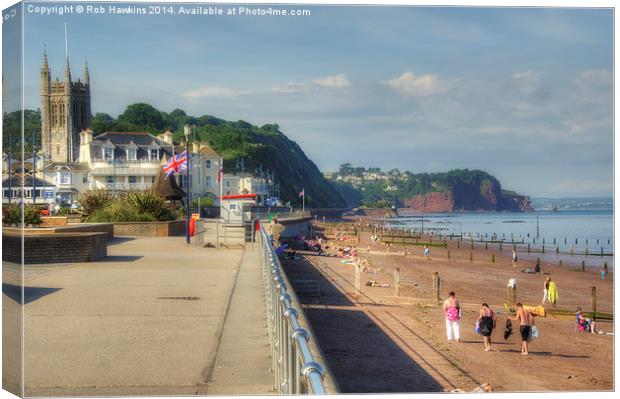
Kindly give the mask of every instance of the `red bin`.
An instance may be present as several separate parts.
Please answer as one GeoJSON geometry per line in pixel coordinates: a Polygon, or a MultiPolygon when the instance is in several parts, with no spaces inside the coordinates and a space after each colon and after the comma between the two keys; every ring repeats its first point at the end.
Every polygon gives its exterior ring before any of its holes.
{"type": "Polygon", "coordinates": [[[189,233],[191,237],[193,237],[195,232],[195,219],[190,219],[189,224],[189,233]]]}

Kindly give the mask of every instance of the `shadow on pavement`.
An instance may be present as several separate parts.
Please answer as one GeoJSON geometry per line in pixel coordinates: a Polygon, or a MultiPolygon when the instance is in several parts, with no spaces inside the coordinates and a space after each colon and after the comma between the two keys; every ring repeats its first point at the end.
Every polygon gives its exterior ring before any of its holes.
{"type": "MultiPolygon", "coordinates": [[[[57,291],[61,290],[61,288],[32,287],[26,286],[24,289],[24,304],[28,304],[57,291]]],[[[3,294],[6,295],[17,303],[21,304],[22,298],[21,287],[17,285],[7,284],[3,284],[2,287],[3,294]]]]}
{"type": "Polygon", "coordinates": [[[139,259],[143,258],[143,256],[123,255],[109,255],[104,258],[97,261],[98,262],[133,262],[139,259]]]}
{"type": "Polygon", "coordinates": [[[313,307],[304,307],[304,311],[331,370],[340,388],[342,393],[395,393],[418,392],[443,392],[443,386],[413,359],[363,311],[356,307],[333,283],[307,261],[302,258],[298,260],[287,260],[282,263],[289,279],[311,279],[317,281],[321,290],[321,298],[313,298],[299,297],[303,304],[316,304],[343,307],[328,309],[313,307]]]}

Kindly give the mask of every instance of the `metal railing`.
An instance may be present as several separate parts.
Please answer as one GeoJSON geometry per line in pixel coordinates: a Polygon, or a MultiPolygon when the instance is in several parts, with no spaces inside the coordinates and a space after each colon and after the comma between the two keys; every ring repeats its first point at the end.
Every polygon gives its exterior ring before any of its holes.
{"type": "Polygon", "coordinates": [[[315,359],[310,347],[318,348],[308,330],[302,327],[299,320],[299,314],[301,307],[294,293],[289,294],[288,287],[289,283],[278,258],[271,244],[271,240],[261,223],[257,240],[260,245],[260,253],[265,283],[266,307],[271,349],[272,367],[275,379],[274,388],[281,394],[327,394],[326,384],[330,389],[330,393],[337,393],[337,389],[331,377],[325,378],[328,373],[319,360],[315,359]]]}
{"type": "Polygon", "coordinates": [[[294,210],[290,211],[286,210],[284,211],[260,212],[252,212],[252,219],[266,220],[270,214],[274,215],[279,220],[285,221],[286,220],[297,219],[310,218],[312,214],[308,211],[294,210]]]}

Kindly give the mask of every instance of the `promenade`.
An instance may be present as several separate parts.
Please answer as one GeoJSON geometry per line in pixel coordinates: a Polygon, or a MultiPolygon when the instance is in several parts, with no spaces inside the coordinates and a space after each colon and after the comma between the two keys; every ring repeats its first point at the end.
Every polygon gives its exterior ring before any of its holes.
{"type": "Polygon", "coordinates": [[[97,262],[73,264],[31,265],[26,267],[25,322],[25,394],[29,396],[68,396],[238,394],[272,394],[273,377],[270,371],[269,349],[265,328],[262,280],[260,267],[251,247],[245,250],[215,250],[186,245],[183,237],[115,239],[108,248],[108,258],[97,262]]]}

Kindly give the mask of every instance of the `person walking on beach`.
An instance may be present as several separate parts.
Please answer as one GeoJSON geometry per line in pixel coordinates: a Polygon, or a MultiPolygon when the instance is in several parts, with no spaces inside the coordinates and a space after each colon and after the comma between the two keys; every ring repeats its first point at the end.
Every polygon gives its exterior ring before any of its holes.
{"type": "Polygon", "coordinates": [[[601,270],[601,280],[604,280],[608,272],[608,267],[606,262],[601,270]]]}
{"type": "Polygon", "coordinates": [[[445,313],[446,323],[447,337],[448,341],[455,340],[460,343],[460,320],[462,316],[461,311],[460,305],[458,301],[455,296],[455,292],[451,291],[449,294],[448,299],[444,302],[443,307],[445,313]]]}
{"type": "Polygon", "coordinates": [[[513,247],[512,254],[512,262],[513,268],[516,268],[517,266],[517,254],[514,248],[513,247]]]}
{"type": "Polygon", "coordinates": [[[544,283],[543,295],[542,304],[545,304],[548,300],[549,302],[549,288],[551,280],[551,276],[547,276],[544,283]]]}
{"type": "Polygon", "coordinates": [[[424,245],[424,257],[428,258],[430,255],[430,250],[428,246],[429,245],[424,245]]]}
{"type": "Polygon", "coordinates": [[[497,319],[494,311],[489,307],[487,303],[483,303],[477,320],[479,324],[479,329],[480,333],[483,337],[484,345],[485,348],[484,351],[491,351],[491,335],[494,328],[495,328],[497,319]]]}
{"type": "Polygon", "coordinates": [[[519,320],[520,328],[520,333],[522,342],[521,345],[521,354],[528,355],[528,341],[530,338],[531,331],[533,324],[533,317],[532,313],[525,309],[521,303],[517,303],[516,315],[513,317],[509,315],[509,319],[514,321],[519,320]]]}

